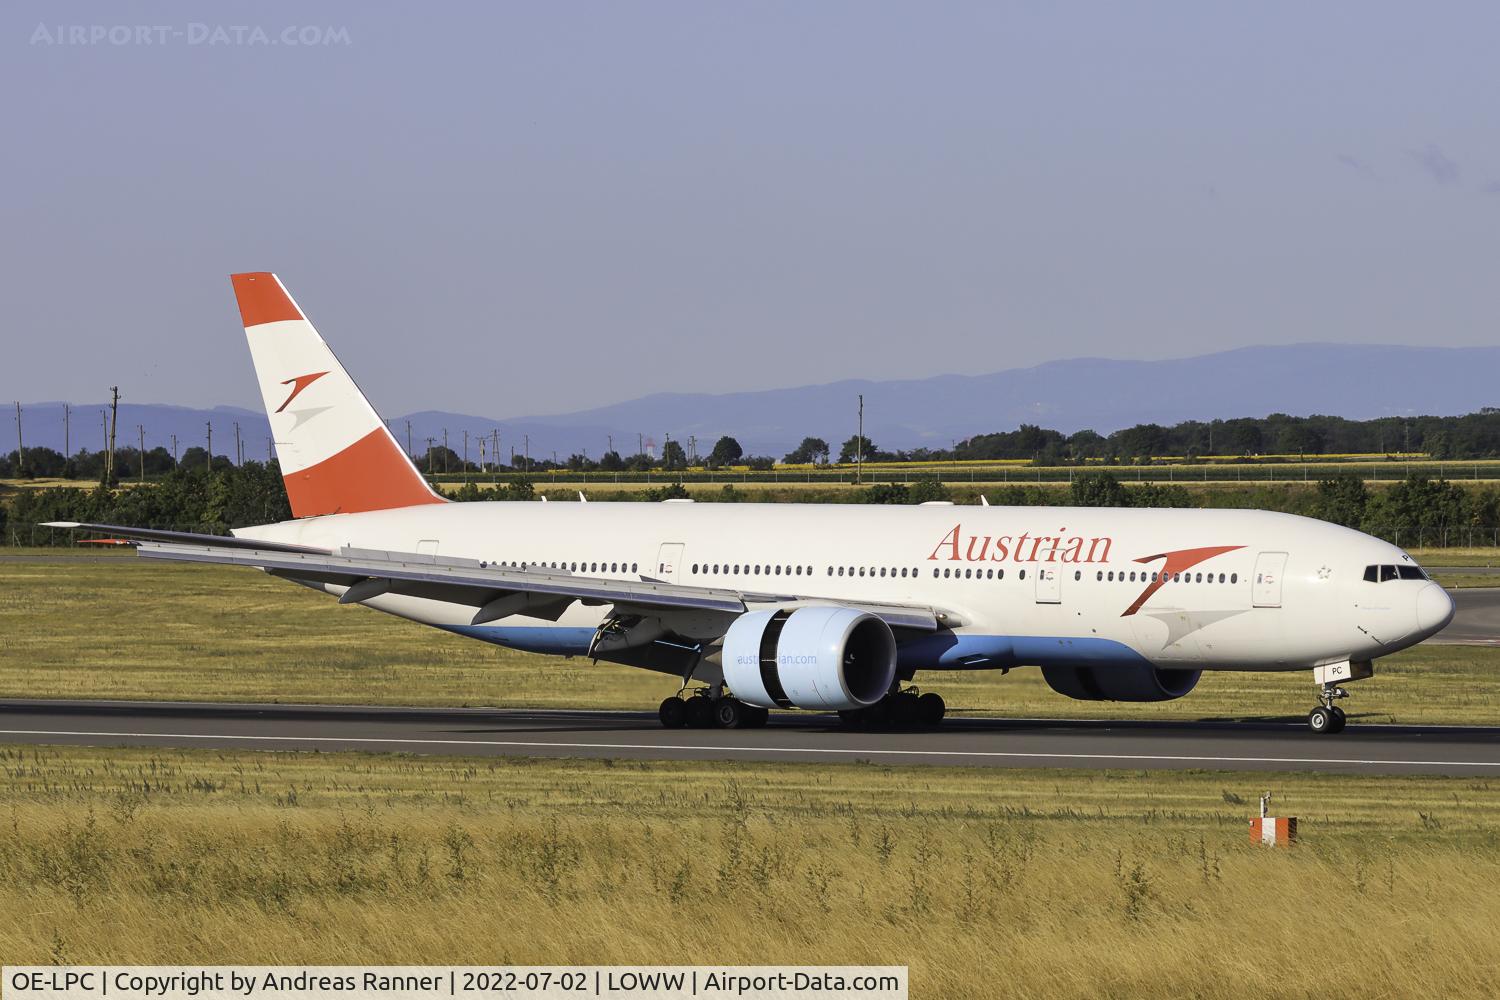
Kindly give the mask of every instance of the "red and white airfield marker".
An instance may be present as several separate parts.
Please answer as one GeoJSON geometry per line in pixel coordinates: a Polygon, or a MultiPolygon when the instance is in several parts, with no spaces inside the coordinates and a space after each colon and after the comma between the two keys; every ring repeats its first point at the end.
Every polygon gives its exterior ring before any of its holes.
{"type": "Polygon", "coordinates": [[[1270,846],[1289,846],[1297,840],[1297,817],[1274,817],[1267,815],[1271,797],[1269,791],[1261,797],[1260,804],[1261,816],[1250,821],[1250,838],[1252,843],[1270,846]]]}

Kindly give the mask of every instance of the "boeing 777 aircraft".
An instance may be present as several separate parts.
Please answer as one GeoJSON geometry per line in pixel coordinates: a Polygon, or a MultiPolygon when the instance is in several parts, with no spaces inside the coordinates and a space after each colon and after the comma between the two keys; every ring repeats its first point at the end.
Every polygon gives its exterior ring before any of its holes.
{"type": "Polygon", "coordinates": [[[1082,700],[1157,701],[1188,696],[1204,670],[1310,671],[1318,697],[1307,723],[1318,734],[1343,730],[1342,683],[1372,676],[1374,659],[1414,645],[1441,630],[1453,617],[1453,601],[1403,550],[1360,532],[1299,516],[1256,511],[923,505],[916,507],[692,503],[449,503],[433,492],[274,273],[244,273],[232,278],[295,520],[239,529],[230,537],[60,522],[135,539],[141,557],[250,566],[352,602],[461,635],[521,650],[610,661],[680,677],[679,691],[659,706],[663,725],[763,725],[771,707],[835,711],[851,726],[938,724],[946,710],[941,696],[909,686],[916,672],[1037,667],[1057,693],[1082,700]]]}

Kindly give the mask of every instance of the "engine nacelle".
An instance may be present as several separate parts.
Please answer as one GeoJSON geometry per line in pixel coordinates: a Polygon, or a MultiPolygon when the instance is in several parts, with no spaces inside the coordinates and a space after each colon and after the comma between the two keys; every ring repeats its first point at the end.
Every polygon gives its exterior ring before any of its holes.
{"type": "Polygon", "coordinates": [[[1201,675],[1201,670],[1163,669],[1148,665],[1128,665],[1124,666],[1042,667],[1044,679],[1054,691],[1077,700],[1147,702],[1171,700],[1185,696],[1195,687],[1201,675]]]}
{"type": "Polygon", "coordinates": [[[890,691],[896,672],[896,644],[890,627],[877,616],[851,608],[835,606],[812,606],[746,613],[735,620],[724,637],[722,660],[724,680],[736,698],[758,707],[793,707],[816,710],[846,710],[873,705],[890,691]]]}

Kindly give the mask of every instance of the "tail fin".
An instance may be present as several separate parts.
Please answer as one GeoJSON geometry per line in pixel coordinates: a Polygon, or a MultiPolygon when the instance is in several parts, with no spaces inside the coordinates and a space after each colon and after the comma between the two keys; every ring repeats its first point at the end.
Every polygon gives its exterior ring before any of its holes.
{"type": "Polygon", "coordinates": [[[441,502],[405,454],[367,400],[274,274],[263,272],[231,275],[293,514],[299,517],[378,510],[441,502]]]}

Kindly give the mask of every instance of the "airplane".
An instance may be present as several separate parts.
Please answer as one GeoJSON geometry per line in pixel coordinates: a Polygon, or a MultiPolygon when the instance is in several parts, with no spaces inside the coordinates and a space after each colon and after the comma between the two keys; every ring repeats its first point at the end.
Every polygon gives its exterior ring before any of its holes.
{"type": "Polygon", "coordinates": [[[1452,621],[1455,603],[1401,548],[1348,528],[1295,515],[1249,510],[962,506],[941,502],[911,506],[664,502],[582,503],[455,503],[434,492],[275,274],[257,271],[232,279],[294,519],[211,535],[74,522],[51,523],[132,540],[142,558],[249,566],[364,607],[509,648],[661,671],[679,686],[657,709],[662,725],[735,728],[765,725],[771,708],[835,712],[848,728],[936,726],[947,712],[941,694],[915,686],[915,673],[1035,667],[1061,696],[1088,701],[1153,702],[1185,697],[1207,670],[1311,671],[1317,702],[1306,718],[1312,733],[1343,731],[1345,683],[1373,676],[1375,659],[1422,642],[1452,621]]]}

